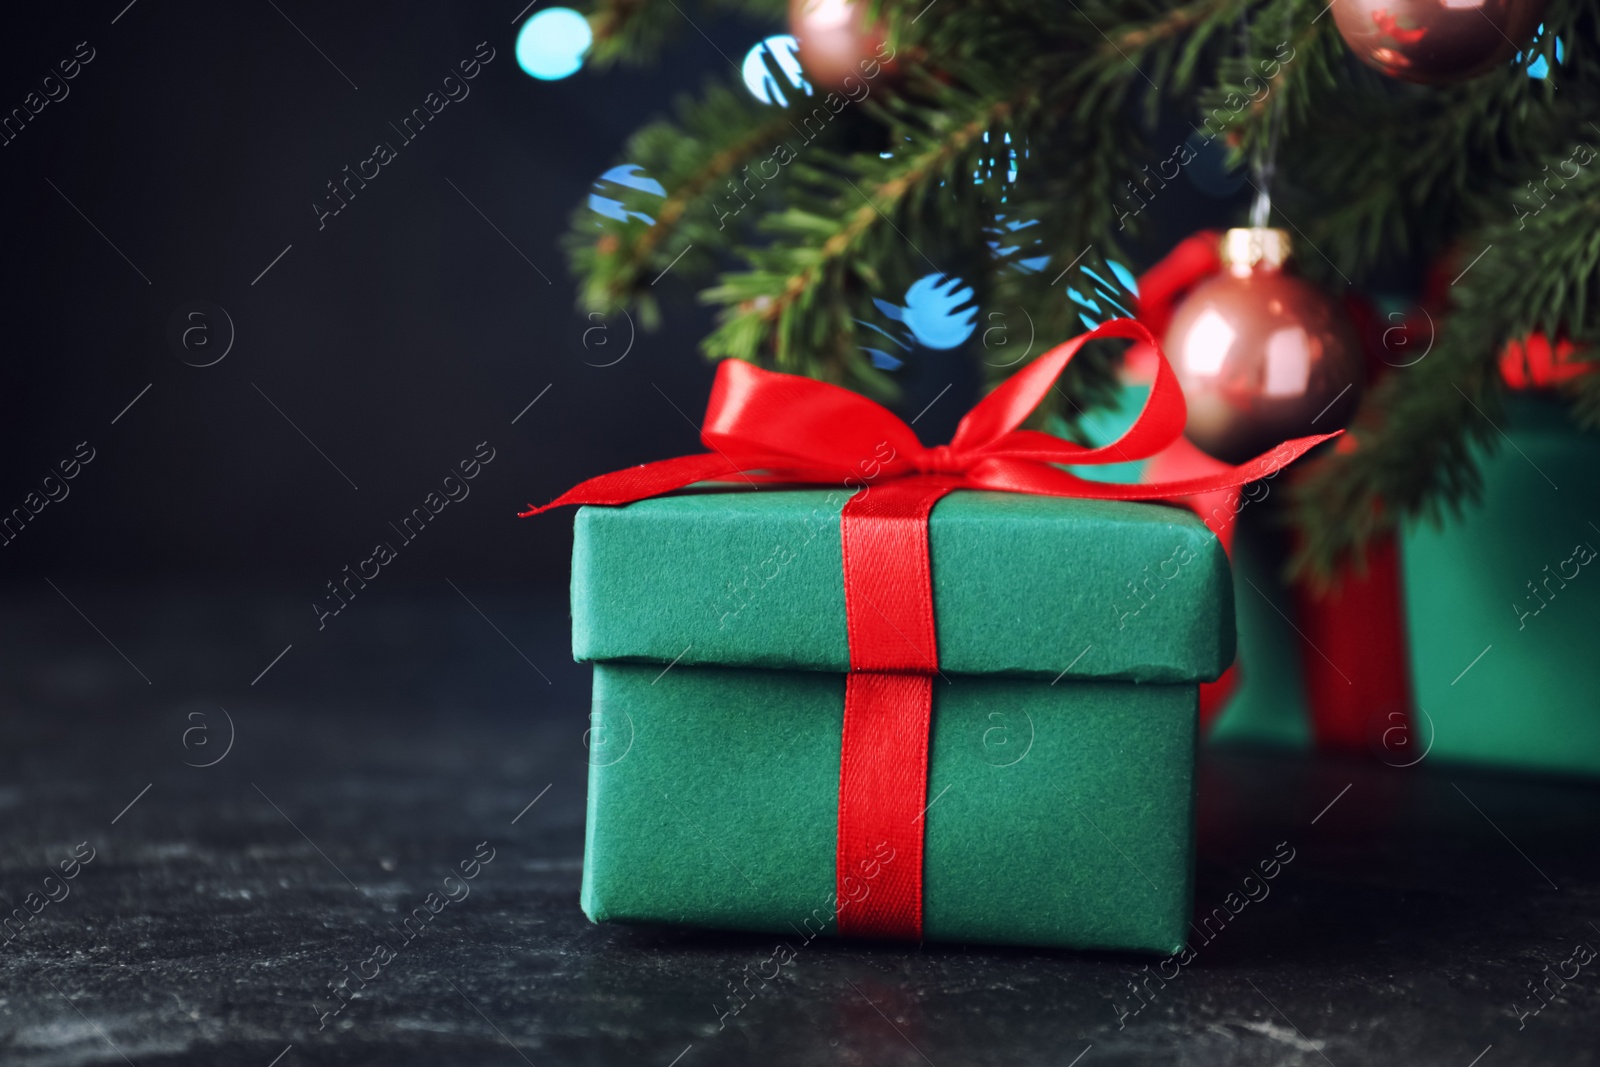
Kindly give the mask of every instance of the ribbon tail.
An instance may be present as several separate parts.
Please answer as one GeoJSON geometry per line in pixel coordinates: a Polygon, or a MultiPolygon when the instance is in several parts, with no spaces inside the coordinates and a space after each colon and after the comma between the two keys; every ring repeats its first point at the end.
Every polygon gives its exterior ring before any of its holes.
{"type": "Polygon", "coordinates": [[[673,458],[640,465],[586,480],[542,507],[529,506],[519,517],[528,517],[560,507],[572,505],[621,505],[659,495],[702,481],[724,478],[743,471],[742,465],[719,453],[708,453],[673,458]]]}
{"type": "Polygon", "coordinates": [[[1272,450],[1242,464],[1197,477],[1168,482],[1129,487],[1152,490],[1148,495],[1123,497],[1125,499],[1165,499],[1234,488],[1275,475],[1316,446],[1342,434],[1344,430],[1287,440],[1272,450]]]}
{"type": "Polygon", "coordinates": [[[1032,494],[1107,500],[1172,500],[1236,487],[1272,476],[1315,446],[1344,431],[1289,440],[1271,451],[1243,464],[1196,477],[1167,482],[1127,484],[1103,482],[1086,479],[1048,463],[1000,457],[987,461],[965,477],[965,487],[1032,494]]]}

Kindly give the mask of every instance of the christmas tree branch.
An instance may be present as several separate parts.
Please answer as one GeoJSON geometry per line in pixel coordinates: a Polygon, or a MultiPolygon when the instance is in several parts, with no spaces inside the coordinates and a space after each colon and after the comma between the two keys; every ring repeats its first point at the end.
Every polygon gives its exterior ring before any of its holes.
{"type": "MultiPolygon", "coordinates": [[[[588,17],[593,37],[589,60],[600,69],[617,64],[639,65],[654,59],[663,47],[687,26],[694,27],[693,19],[684,9],[690,6],[689,0],[597,0],[591,6],[588,17]]],[[[731,10],[743,12],[764,20],[780,20],[786,9],[786,0],[701,0],[694,6],[696,15],[714,15],[731,10]]]]}
{"type": "MultiPolygon", "coordinates": [[[[1600,278],[1600,133],[1570,146],[1558,170],[1560,183],[1507,202],[1501,217],[1472,234],[1463,245],[1459,274],[1450,287],[1450,303],[1430,351],[1413,365],[1392,370],[1368,398],[1343,448],[1311,465],[1293,497],[1304,544],[1293,565],[1300,572],[1326,576],[1343,558],[1359,555],[1362,543],[1411,516],[1439,521],[1479,494],[1480,480],[1473,448],[1491,450],[1504,440],[1499,429],[1504,389],[1497,362],[1506,344],[1538,330],[1550,337],[1600,337],[1600,321],[1592,295],[1600,278]]],[[[1584,380],[1573,388],[1587,400],[1579,415],[1593,419],[1591,404],[1600,389],[1584,380]]]]}
{"type": "Polygon", "coordinates": [[[704,342],[708,356],[769,362],[780,368],[858,385],[880,395],[890,391],[888,380],[871,370],[855,342],[855,323],[848,309],[882,284],[877,265],[904,258],[906,250],[919,254],[916,211],[945,182],[944,196],[970,194],[971,174],[986,131],[1003,126],[1018,106],[1017,98],[973,96],[945,89],[942,127],[933,131],[900,124],[901,136],[912,139],[887,161],[872,156],[789,164],[795,171],[789,209],[767,219],[762,229],[782,239],[748,254],[753,270],[723,276],[720,284],[703,294],[703,300],[724,305],[719,328],[704,342]]]}
{"type": "Polygon", "coordinates": [[[728,227],[728,212],[715,202],[715,187],[767,152],[789,132],[790,109],[759,105],[735,91],[713,84],[699,100],[680,100],[678,122],[659,122],[643,128],[630,139],[624,158],[637,166],[642,177],[659,182],[666,195],[659,200],[647,190],[616,186],[605,191],[621,205],[621,212],[603,217],[587,204],[576,210],[567,244],[574,271],[581,279],[580,307],[608,314],[630,306],[641,311],[647,327],[654,327],[658,315],[650,289],[669,267],[679,280],[708,276],[715,255],[747,235],[755,212],[728,227]]]}
{"type": "MultiPolygon", "coordinates": [[[[712,89],[669,122],[642,129],[624,155],[643,175],[613,175],[598,211],[579,211],[569,245],[588,308],[638,307],[649,325],[659,278],[701,280],[730,255],[746,268],[722,275],[701,298],[722,307],[707,355],[755,360],[888,396],[896,383],[866,347],[907,328],[900,293],[943,274],[956,321],[984,313],[967,347],[992,382],[1081,329],[1079,315],[1110,316],[1124,295],[1106,260],[1125,262],[1149,220],[1178,196],[1160,192],[1194,156],[1191,142],[1153,142],[1157,104],[1177,100],[1202,138],[1229,146],[1233,160],[1269,163],[1274,221],[1295,230],[1301,271],[1338,288],[1410,260],[1412,271],[1448,256],[1457,263],[1429,354],[1370,389],[1345,444],[1309,466],[1293,499],[1304,546],[1296,565],[1324,572],[1408,516],[1439,516],[1477,492],[1477,457],[1502,440],[1499,353],[1534,330],[1592,347],[1577,356],[1593,361],[1600,342],[1600,184],[1577,146],[1600,143],[1600,6],[1589,0],[1549,0],[1543,35],[1503,68],[1451,87],[1413,86],[1384,78],[1355,61],[1322,0],[1077,0],[976,0],[930,7],[925,0],[860,0],[870,20],[884,19],[899,71],[871,85],[870,98],[842,104],[820,87],[783,107],[755,105],[737,88],[712,89]],[[790,139],[790,122],[821,128],[790,139]]],[[[782,18],[784,0],[594,0],[595,57],[602,62],[643,60],[706,10],[782,18]]],[[[1069,368],[1053,412],[1071,417],[1114,396],[1115,355],[1091,350],[1069,368]]],[[[1600,428],[1600,372],[1565,386],[1580,423],[1600,428]]],[[[773,85],[798,98],[787,75],[773,68],[773,85]]]]}

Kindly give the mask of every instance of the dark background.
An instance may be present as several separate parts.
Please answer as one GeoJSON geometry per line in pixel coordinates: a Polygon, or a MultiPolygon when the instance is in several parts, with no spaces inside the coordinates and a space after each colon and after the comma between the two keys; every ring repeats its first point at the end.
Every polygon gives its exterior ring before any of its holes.
{"type": "MultiPolygon", "coordinates": [[[[513,54],[519,4],[220,4],[141,1],[116,18],[127,0],[15,12],[0,47],[0,106],[9,111],[84,40],[96,56],[0,155],[6,350],[0,386],[0,512],[18,506],[53,466],[87,440],[98,457],[0,556],[4,572],[25,581],[37,572],[107,577],[240,576],[319,598],[326,581],[361,558],[481,440],[497,450],[464,506],[450,506],[381,578],[384,585],[459,579],[564,585],[571,518],[516,521],[514,511],[598,472],[693,450],[712,369],[696,348],[712,318],[671,275],[662,280],[668,320],[615,366],[599,367],[625,348],[625,321],[589,338],[559,244],[572,214],[633,129],[665,111],[674,94],[737,75],[728,65],[780,26],[696,17],[713,44],[686,23],[659,65],[539,82],[521,72],[513,54]],[[200,369],[182,362],[168,324],[195,299],[224,307],[237,339],[221,363],[200,369]],[[390,129],[484,40],[496,51],[463,102],[450,104],[407,146],[390,129]],[[320,230],[313,205],[380,140],[395,143],[399,157],[320,230]]],[[[920,350],[900,373],[911,414],[955,382],[917,429],[942,442],[978,387],[973,352],[920,350]]],[[[1224,207],[1181,182],[1158,203],[1153,249],[1227,218],[1224,207]]],[[[1152,135],[1152,144],[1177,144],[1187,129],[1174,119],[1152,135]]]]}
{"type": "MultiPolygon", "coordinates": [[[[599,471],[695,447],[695,430],[663,400],[653,382],[697,420],[711,372],[694,349],[709,317],[684,299],[668,330],[640,339],[627,361],[606,370],[586,365],[573,289],[557,244],[571,213],[635,124],[723,61],[696,35],[659,71],[538,83],[515,64],[516,4],[284,4],[138,3],[110,25],[126,0],[15,13],[0,49],[0,99],[9,110],[83,40],[96,51],[61,102],[49,104],[0,155],[6,341],[1,499],[9,510],[82,440],[98,452],[63,503],[50,505],[3,554],[11,573],[72,570],[110,576],[195,574],[273,577],[316,597],[324,581],[358,558],[484,439],[498,451],[464,505],[449,507],[385,579],[451,576],[563,582],[570,521],[517,522],[513,510],[599,471]],[[204,369],[186,366],[166,336],[174,312],[196,298],[224,307],[237,338],[225,360],[204,369]],[[449,105],[407,146],[390,129],[484,40],[496,51],[463,101],[449,105]],[[320,232],[312,205],[379,140],[395,143],[399,156],[320,232]],[[110,421],[150,382],[152,388],[113,426],[110,421]],[[550,391],[513,426],[510,421],[548,385],[550,391]]],[[[759,34],[725,30],[727,50],[759,34]]]]}

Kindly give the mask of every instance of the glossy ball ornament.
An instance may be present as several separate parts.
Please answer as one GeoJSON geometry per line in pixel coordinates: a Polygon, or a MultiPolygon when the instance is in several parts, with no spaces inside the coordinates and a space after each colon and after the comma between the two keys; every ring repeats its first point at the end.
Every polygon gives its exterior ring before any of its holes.
{"type": "Polygon", "coordinates": [[[816,84],[827,90],[852,90],[863,84],[869,84],[886,71],[893,73],[892,53],[884,48],[885,32],[881,23],[867,23],[867,5],[856,0],[789,0],[789,29],[799,43],[798,57],[803,70],[816,84]]]}
{"type": "Polygon", "coordinates": [[[1288,439],[1342,428],[1359,401],[1364,379],[1364,357],[1358,333],[1337,300],[1286,270],[1291,245],[1286,231],[1262,228],[1228,230],[1222,246],[1223,273],[1197,285],[1174,312],[1163,343],[1189,405],[1185,437],[1210,456],[1234,465],[1268,451],[1288,439]]]}
{"type": "Polygon", "coordinates": [[[1427,84],[1444,84],[1477,76],[1509,61],[1534,33],[1542,18],[1548,0],[1334,0],[1332,8],[1339,30],[1352,51],[1365,62],[1393,78],[1427,84]]]}

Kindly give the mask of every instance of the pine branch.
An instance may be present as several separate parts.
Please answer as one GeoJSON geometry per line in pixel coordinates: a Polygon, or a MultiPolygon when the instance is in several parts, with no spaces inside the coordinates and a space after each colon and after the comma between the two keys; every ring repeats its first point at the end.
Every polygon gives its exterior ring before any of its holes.
{"type": "Polygon", "coordinates": [[[1568,383],[1563,392],[1572,405],[1572,417],[1578,426],[1592,432],[1600,432],[1600,330],[1587,335],[1573,338],[1574,343],[1582,345],[1582,360],[1590,366],[1588,372],[1568,383]]]}
{"type": "MultiPolygon", "coordinates": [[[[1328,17],[1288,38],[1296,52],[1276,77],[1262,79],[1260,62],[1223,61],[1221,83],[1204,97],[1208,128],[1219,118],[1240,163],[1267,146],[1272,110],[1281,108],[1283,127],[1274,197],[1303,230],[1302,237],[1328,258],[1306,261],[1308,272],[1333,282],[1362,277],[1374,268],[1409,255],[1436,256],[1457,233],[1488,221],[1500,212],[1526,160],[1551,151],[1570,138],[1590,78],[1600,78],[1600,69],[1580,51],[1579,41],[1596,36],[1592,5],[1555,0],[1541,48],[1560,78],[1530,79],[1524,69],[1536,55],[1453,88],[1407,86],[1382,77],[1351,58],[1328,17]],[[1559,32],[1570,45],[1565,62],[1556,68],[1552,48],[1559,32]],[[1257,90],[1253,94],[1246,79],[1255,75],[1257,90]]],[[[1263,56],[1272,48],[1280,15],[1269,7],[1255,20],[1251,52],[1263,56]]],[[[1277,0],[1275,8],[1303,9],[1303,0],[1277,0]]]]}
{"type": "Polygon", "coordinates": [[[695,18],[711,18],[734,10],[779,25],[786,12],[786,0],[701,0],[691,6],[690,0],[596,0],[588,15],[593,38],[589,59],[590,63],[600,69],[619,64],[638,66],[654,60],[665,46],[688,29],[694,29],[695,18]]]}
{"type": "MultiPolygon", "coordinates": [[[[1507,204],[1502,216],[1462,241],[1462,272],[1450,289],[1450,304],[1431,352],[1416,365],[1392,371],[1369,396],[1345,447],[1313,464],[1294,494],[1297,525],[1305,536],[1303,549],[1292,563],[1298,572],[1323,576],[1377,533],[1393,529],[1405,517],[1425,517],[1437,523],[1477,497],[1481,485],[1471,446],[1492,450],[1503,440],[1498,430],[1504,390],[1497,363],[1506,344],[1538,330],[1552,337],[1600,338],[1600,321],[1594,296],[1600,286],[1600,133],[1570,145],[1553,158],[1524,164],[1524,172],[1541,174],[1553,163],[1562,184],[1545,189],[1546,198],[1507,204]],[[1483,248],[1481,260],[1468,261],[1483,248]]],[[[1594,401],[1600,390],[1591,380],[1573,386],[1584,402],[1578,414],[1594,426],[1594,401]]]]}
{"type": "MultiPolygon", "coordinates": [[[[1144,91],[1148,67],[1175,93],[1185,87],[1207,45],[1246,9],[1249,0],[1201,0],[1172,9],[1157,5],[1153,19],[1102,28],[1088,12],[1084,16],[1096,38],[1052,108],[1036,108],[1032,124],[1014,123],[1012,133],[1028,152],[1014,185],[1006,190],[1003,224],[1037,220],[1022,231],[998,233],[999,242],[1009,246],[1008,262],[1051,258],[1038,272],[1001,268],[991,286],[1002,323],[998,335],[1010,338],[1013,314],[1029,326],[1035,356],[1084,329],[1084,306],[1067,298],[1070,291],[1100,307],[1093,321],[1131,313],[1132,298],[1118,291],[1107,261],[1132,262],[1123,241],[1138,238],[1146,221],[1140,196],[1166,184],[1149,170],[1167,156],[1171,146],[1156,154],[1126,117],[1128,95],[1144,91]]],[[[1035,420],[1075,434],[1086,413],[1117,401],[1120,346],[1088,347],[1073,361],[1035,420]]],[[[992,385],[1015,371],[1014,354],[993,360],[985,344],[986,376],[992,385]]]]}
{"type": "MultiPolygon", "coordinates": [[[[777,240],[747,253],[752,270],[723,276],[720,284],[702,295],[705,301],[725,305],[718,328],[704,343],[708,356],[765,362],[885,394],[888,382],[870,369],[859,350],[851,308],[883,285],[877,265],[905,259],[902,241],[917,249],[918,211],[926,211],[935,195],[947,209],[953,198],[967,208],[984,199],[971,180],[985,132],[1005,123],[1031,88],[1011,97],[976,96],[945,88],[936,128],[918,128],[903,112],[895,128],[910,139],[888,161],[867,155],[795,163],[790,207],[766,220],[762,229],[777,240]]],[[[950,216],[971,218],[975,212],[956,209],[950,216]]]]}
{"type": "Polygon", "coordinates": [[[567,245],[574,272],[581,277],[580,308],[609,314],[623,308],[638,308],[647,328],[656,325],[658,313],[652,293],[655,281],[670,268],[676,281],[708,277],[715,255],[747,235],[757,212],[736,219],[736,226],[728,227],[728,209],[718,207],[719,186],[734,179],[743,166],[762,156],[789,131],[789,109],[759,105],[740,92],[712,84],[700,99],[680,99],[677,122],[658,122],[642,129],[629,140],[623,159],[637,165],[642,176],[658,181],[667,194],[661,199],[646,191],[613,185],[604,194],[620,203],[622,218],[602,216],[586,203],[575,211],[567,245]]]}
{"type": "MultiPolygon", "coordinates": [[[[924,0],[864,0],[898,54],[899,82],[872,82],[868,99],[846,104],[819,91],[782,109],[751,104],[738,89],[715,89],[634,137],[624,158],[661,183],[665,196],[619,191],[605,220],[580,210],[570,244],[587,308],[637,307],[653,321],[653,283],[670,266],[675,281],[701,279],[728,256],[745,262],[701,296],[723,308],[706,354],[759,361],[889,396],[896,385],[862,350],[874,316],[920,275],[960,276],[980,308],[1032,323],[1032,357],[1081,329],[1068,288],[1116,299],[1106,259],[1131,263],[1153,194],[1193,157],[1150,140],[1158,105],[1175,103],[1241,164],[1276,145],[1273,205],[1299,236],[1302,271],[1325,282],[1361,282],[1379,268],[1454,255],[1461,268],[1489,249],[1450,289],[1430,354],[1371,388],[1345,445],[1309,466],[1293,499],[1305,546],[1296,566],[1323,572],[1407,516],[1442,516],[1477,492],[1477,450],[1497,446],[1502,387],[1496,363],[1505,343],[1536,330],[1588,346],[1584,357],[1600,363],[1600,165],[1575,161],[1576,146],[1600,141],[1600,9],[1589,0],[1550,0],[1544,36],[1515,64],[1451,88],[1409,86],[1383,78],[1350,57],[1322,0],[1116,0],[972,0],[929,8],[924,0]],[[1547,79],[1527,76],[1536,57],[1549,67],[1547,79]]],[[[596,0],[596,59],[640,62],[707,10],[782,19],[784,0],[596,0]]],[[[1112,397],[1114,356],[1094,350],[1076,361],[1045,418],[1072,416],[1112,397]]],[[[1600,429],[1600,372],[1565,387],[1579,423],[1600,429]]],[[[998,379],[1021,361],[971,340],[967,349],[998,379]]]]}

